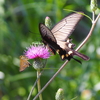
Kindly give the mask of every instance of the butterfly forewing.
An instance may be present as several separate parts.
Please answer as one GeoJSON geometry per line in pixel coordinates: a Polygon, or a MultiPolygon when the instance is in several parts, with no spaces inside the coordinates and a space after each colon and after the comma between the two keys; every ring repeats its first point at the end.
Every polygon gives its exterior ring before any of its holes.
{"type": "Polygon", "coordinates": [[[43,39],[50,42],[51,39],[53,42],[56,42],[56,40],[54,36],[48,28],[44,25],[40,23],[39,25],[39,29],[42,37],[43,37],[43,39]],[[49,38],[50,40],[47,39],[49,38]]]}
{"type": "Polygon", "coordinates": [[[26,56],[22,55],[21,57],[20,55],[20,71],[22,71],[26,69],[28,67],[29,67],[30,64],[28,60],[29,60],[26,56]]]}
{"type": "Polygon", "coordinates": [[[53,53],[55,54],[55,51],[61,47],[58,45],[57,46],[57,42],[54,36],[50,30],[44,25],[40,23],[39,25],[39,29],[43,40],[44,44],[48,46],[53,53]]]}
{"type": "MultiPolygon", "coordinates": [[[[78,23],[83,16],[82,14],[79,14],[79,11],[78,13],[74,13],[68,16],[63,19],[58,23],[55,25],[51,31],[56,39],[56,41],[61,40],[62,41],[66,41],[67,38],[71,35],[75,28],[78,23]]],[[[80,13],[82,13],[81,11],[80,13]]]]}

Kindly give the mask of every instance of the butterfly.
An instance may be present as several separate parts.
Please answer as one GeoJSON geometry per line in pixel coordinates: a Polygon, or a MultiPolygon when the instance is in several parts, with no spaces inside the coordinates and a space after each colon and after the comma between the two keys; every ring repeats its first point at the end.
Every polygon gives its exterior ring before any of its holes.
{"type": "Polygon", "coordinates": [[[84,60],[89,60],[89,57],[74,50],[75,44],[72,43],[72,39],[69,38],[72,33],[75,29],[75,27],[76,27],[78,23],[81,19],[83,17],[82,12],[77,12],[79,13],[74,13],[66,17],[56,24],[51,30],[43,24],[41,22],[39,25],[39,30],[44,44],[51,50],[53,54],[56,54],[56,52],[59,54],[62,60],[68,59],[69,61],[72,58],[79,62],[80,62],[80,61],[72,57],[75,55],[83,59],[84,60]]]}
{"type": "Polygon", "coordinates": [[[27,60],[29,60],[25,55],[21,55],[20,58],[20,71],[22,71],[26,69],[28,66],[29,68],[30,62],[27,60]]]}

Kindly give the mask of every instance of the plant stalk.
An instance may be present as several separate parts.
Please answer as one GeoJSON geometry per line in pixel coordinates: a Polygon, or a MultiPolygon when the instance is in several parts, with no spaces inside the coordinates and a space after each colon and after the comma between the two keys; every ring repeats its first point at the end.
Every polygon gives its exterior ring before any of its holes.
{"type": "MultiPolygon", "coordinates": [[[[37,82],[38,92],[40,92],[41,88],[41,86],[40,77],[37,82]]],[[[37,78],[38,78],[41,72],[39,71],[41,70],[37,70],[37,78]]],[[[44,100],[42,98],[42,94],[40,94],[39,97],[40,100],[44,100]]]]}
{"type": "Polygon", "coordinates": [[[38,80],[42,74],[44,70],[43,69],[37,78],[31,90],[27,99],[28,100],[30,100],[30,98],[35,87],[38,81],[38,80]]]}

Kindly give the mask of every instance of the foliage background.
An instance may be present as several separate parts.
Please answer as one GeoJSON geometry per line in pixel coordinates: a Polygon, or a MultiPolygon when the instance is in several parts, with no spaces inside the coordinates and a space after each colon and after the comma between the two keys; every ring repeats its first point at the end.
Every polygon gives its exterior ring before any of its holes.
{"type": "MultiPolygon", "coordinates": [[[[36,0],[0,0],[0,99],[3,100],[26,100],[32,86],[36,79],[36,72],[31,66],[24,71],[23,72],[19,72],[19,56],[23,54],[24,50],[32,44],[32,42],[38,41],[42,41],[39,32],[38,25],[40,22],[44,22],[45,17],[48,16],[52,19],[53,26],[55,24],[71,12],[63,10],[65,8],[78,11],[82,11],[86,14],[91,17],[92,15],[90,9],[90,0],[36,0]]],[[[82,65],[73,60],[72,59],[55,79],[46,89],[43,93],[43,100],[55,100],[55,94],[58,89],[59,88],[63,88],[64,92],[65,100],[70,100],[75,97],[77,96],[76,100],[100,100],[100,46],[100,20],[99,20],[91,37],[87,43],[81,48],[80,52],[90,57],[90,61],[84,61],[79,58],[82,62],[82,65]]],[[[46,69],[41,78],[42,86],[46,85],[45,84],[52,76],[57,70],[64,62],[65,61],[61,61],[60,57],[58,55],[54,56],[51,56],[48,60],[46,68],[52,68],[50,69],[46,69]],[[55,68],[57,69],[52,69],[55,68]]],[[[81,43],[88,33],[91,26],[91,22],[88,18],[84,17],[72,35],[73,41],[76,45],[76,47],[81,43]]],[[[37,94],[37,90],[35,87],[35,90],[32,96],[31,100],[37,94]]],[[[98,0],[98,5],[100,5],[100,1],[98,0]]]]}

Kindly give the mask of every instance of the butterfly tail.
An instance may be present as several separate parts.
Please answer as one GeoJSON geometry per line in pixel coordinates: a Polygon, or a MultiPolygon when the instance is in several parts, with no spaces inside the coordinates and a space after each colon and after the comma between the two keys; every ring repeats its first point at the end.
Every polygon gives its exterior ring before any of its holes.
{"type": "Polygon", "coordinates": [[[75,55],[83,59],[84,60],[88,61],[90,58],[87,56],[76,51],[73,51],[73,55],[75,55]]]}

